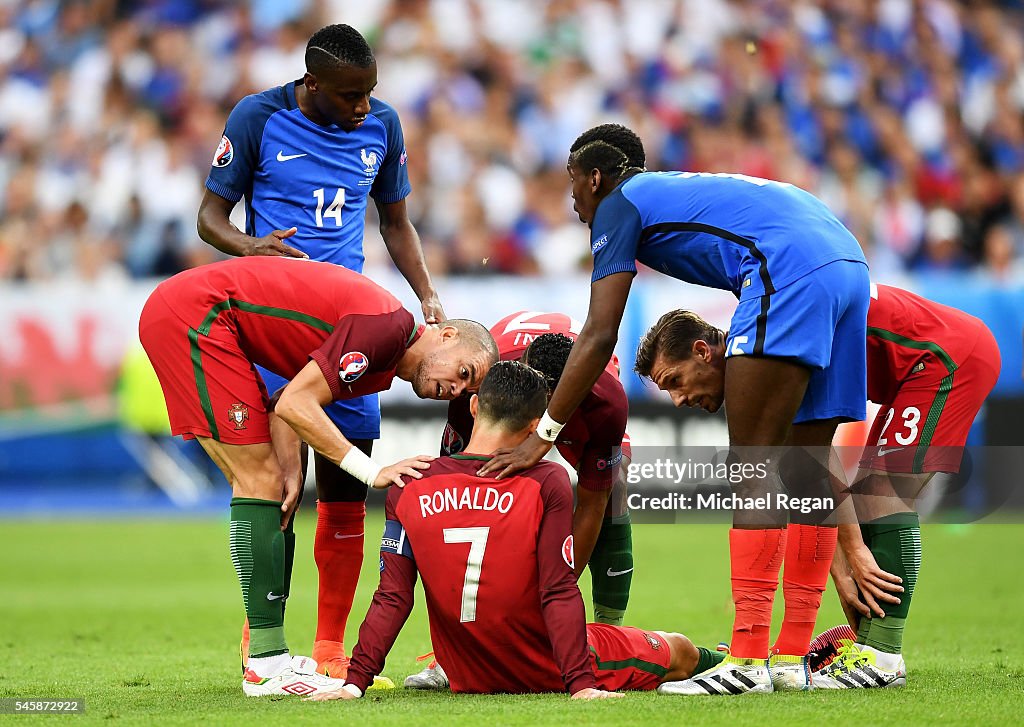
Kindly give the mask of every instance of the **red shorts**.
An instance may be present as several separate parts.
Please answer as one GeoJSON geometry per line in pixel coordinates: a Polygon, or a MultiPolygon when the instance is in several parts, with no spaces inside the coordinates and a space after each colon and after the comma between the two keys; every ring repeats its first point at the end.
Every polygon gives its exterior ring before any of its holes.
{"type": "Polygon", "coordinates": [[[143,307],[139,325],[140,340],[151,361],[162,388],[169,416],[172,434],[188,439],[201,436],[236,445],[267,443],[271,441],[267,411],[269,402],[265,385],[242,350],[233,331],[221,318],[214,321],[207,335],[199,334],[175,312],[174,307],[158,288],[143,307]]]}
{"type": "Polygon", "coordinates": [[[591,664],[596,677],[598,689],[610,691],[633,690],[654,690],[669,671],[671,657],[669,645],[660,634],[631,627],[623,627],[591,623],[587,627],[587,635],[591,664]]]}
{"type": "Polygon", "coordinates": [[[980,408],[996,383],[1000,369],[1000,353],[997,343],[989,330],[983,326],[974,349],[951,370],[943,366],[927,366],[901,383],[893,401],[882,407],[874,419],[860,466],[864,468],[897,473],[958,472],[969,431],[980,408]]]}

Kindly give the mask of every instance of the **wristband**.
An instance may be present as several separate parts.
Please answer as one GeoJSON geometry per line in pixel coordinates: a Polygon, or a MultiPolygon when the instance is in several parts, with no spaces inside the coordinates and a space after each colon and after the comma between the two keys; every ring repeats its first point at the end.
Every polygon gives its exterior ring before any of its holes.
{"type": "Polygon", "coordinates": [[[372,488],[375,481],[383,468],[353,445],[339,463],[340,468],[372,488]]]}
{"type": "Polygon", "coordinates": [[[350,693],[356,698],[361,698],[363,695],[363,691],[359,688],[353,684],[346,684],[342,686],[342,689],[350,693]]]}
{"type": "Polygon", "coordinates": [[[554,442],[557,438],[560,432],[565,425],[554,420],[546,410],[537,427],[537,433],[540,438],[549,442],[554,442]]]}

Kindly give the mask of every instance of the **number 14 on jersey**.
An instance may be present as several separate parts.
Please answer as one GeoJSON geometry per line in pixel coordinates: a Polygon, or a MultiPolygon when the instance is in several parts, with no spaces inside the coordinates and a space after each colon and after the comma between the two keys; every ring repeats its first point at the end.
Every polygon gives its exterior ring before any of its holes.
{"type": "Polygon", "coordinates": [[[325,188],[320,188],[313,191],[313,195],[317,202],[315,217],[317,227],[324,227],[324,218],[334,218],[334,226],[338,227],[342,226],[342,211],[345,201],[345,188],[338,188],[333,201],[329,205],[324,211],[325,195],[325,188]]]}

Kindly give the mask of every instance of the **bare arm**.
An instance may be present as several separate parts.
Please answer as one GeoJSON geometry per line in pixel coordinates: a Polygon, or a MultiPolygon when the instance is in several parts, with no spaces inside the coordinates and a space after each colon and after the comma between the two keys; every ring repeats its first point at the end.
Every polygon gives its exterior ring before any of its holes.
{"type": "MultiPolygon", "coordinates": [[[[283,388],[274,412],[285,422],[311,447],[336,465],[352,450],[353,446],[324,412],[323,407],[334,399],[323,373],[315,361],[311,361],[283,388]]],[[[366,482],[372,487],[382,489],[394,484],[403,486],[402,475],[418,479],[423,476],[416,470],[426,469],[434,458],[426,455],[419,455],[382,468],[373,482],[366,482]]]]}
{"type": "Polygon", "coordinates": [[[611,490],[596,491],[577,486],[576,495],[577,502],[573,515],[573,536],[575,556],[574,567],[577,580],[587,565],[591,556],[600,532],[611,490]]]}
{"type": "Polygon", "coordinates": [[[391,258],[420,301],[426,323],[441,323],[445,316],[425,263],[421,244],[418,234],[408,217],[406,201],[403,199],[397,202],[386,204],[376,203],[380,222],[380,231],[391,258]]]}
{"type": "Polygon", "coordinates": [[[238,230],[230,221],[230,214],[236,203],[229,200],[207,189],[200,204],[197,221],[198,235],[206,242],[224,253],[235,256],[260,255],[272,255],[307,258],[305,253],[282,242],[296,233],[297,227],[286,230],[276,230],[261,238],[252,237],[238,230]]]}

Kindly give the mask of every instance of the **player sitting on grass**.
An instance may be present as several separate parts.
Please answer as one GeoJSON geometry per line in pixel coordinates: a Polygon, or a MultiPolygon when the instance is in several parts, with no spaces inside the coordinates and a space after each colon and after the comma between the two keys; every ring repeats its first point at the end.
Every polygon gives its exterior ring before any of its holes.
{"type": "Polygon", "coordinates": [[[623,695],[604,690],[655,688],[662,681],[683,678],[718,663],[722,655],[696,647],[682,634],[585,623],[585,610],[573,570],[572,493],[566,470],[556,463],[543,462],[502,481],[475,475],[477,467],[497,449],[516,445],[534,430],[547,404],[547,385],[542,375],[519,362],[505,361],[494,365],[470,405],[477,420],[465,453],[436,459],[421,479],[410,479],[404,488],[392,488],[386,502],[386,521],[381,550],[381,581],[360,630],[344,688],[312,697],[316,700],[359,698],[379,671],[411,611],[417,572],[423,577],[432,643],[456,693],[521,693],[566,691],[579,700],[623,695]]]}
{"type": "MultiPolygon", "coordinates": [[[[633,570],[632,540],[625,477],[631,455],[626,428],[628,401],[620,381],[618,359],[613,357],[586,398],[554,442],[560,454],[578,472],[573,527],[577,579],[589,565],[592,586],[594,622],[622,625],[628,600],[633,570]]],[[[503,318],[490,329],[502,360],[521,360],[543,374],[551,391],[557,384],[582,323],[565,314],[519,311],[503,318]]],[[[469,397],[463,396],[449,403],[448,420],[442,439],[441,454],[450,455],[463,451],[473,429],[474,420],[469,407],[469,397]]],[[[405,678],[406,688],[435,689],[448,687],[443,669],[435,659],[428,667],[405,678]]]]}
{"type": "MultiPolygon", "coordinates": [[[[907,671],[902,656],[902,635],[920,566],[921,552],[919,520],[913,505],[934,472],[958,472],[969,428],[998,376],[1000,355],[992,334],[979,319],[897,288],[872,285],[868,317],[867,354],[869,399],[883,406],[874,420],[869,442],[851,490],[860,525],[842,524],[831,574],[856,635],[847,627],[828,630],[811,644],[811,650],[840,647],[832,664],[812,674],[812,687],[835,689],[903,686],[907,671]]],[[[635,369],[670,394],[675,405],[717,410],[725,397],[725,334],[693,313],[677,310],[663,315],[640,342],[635,369]]]]}

